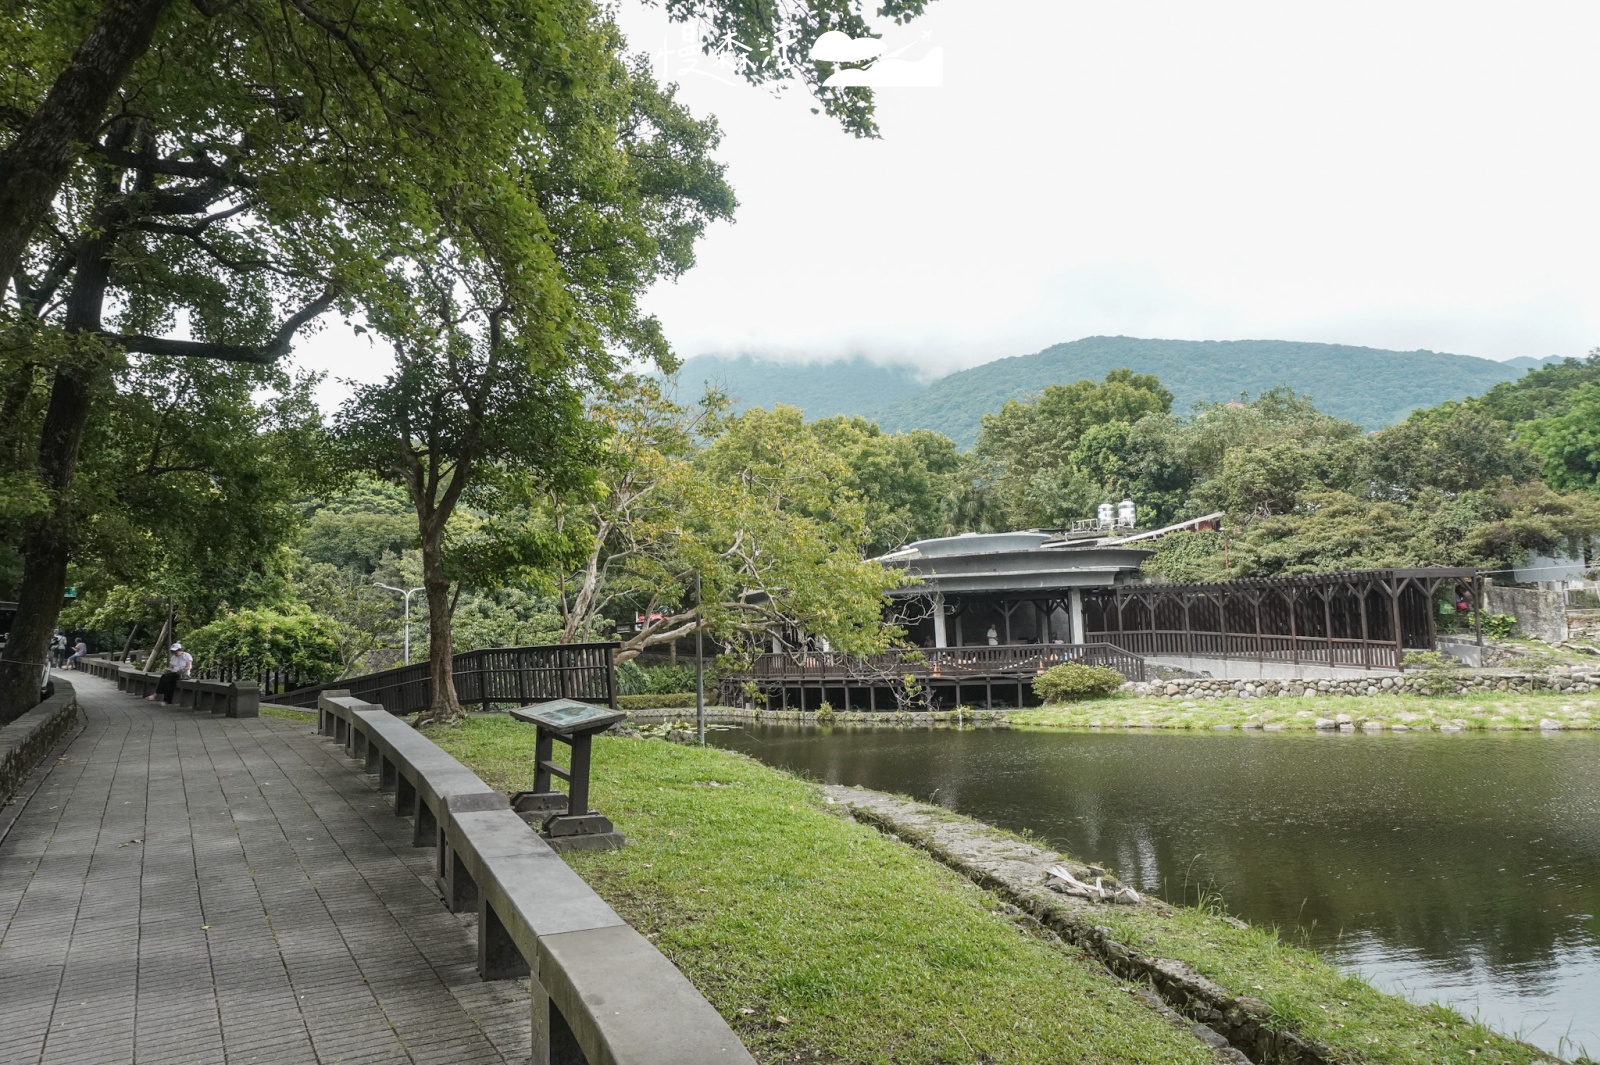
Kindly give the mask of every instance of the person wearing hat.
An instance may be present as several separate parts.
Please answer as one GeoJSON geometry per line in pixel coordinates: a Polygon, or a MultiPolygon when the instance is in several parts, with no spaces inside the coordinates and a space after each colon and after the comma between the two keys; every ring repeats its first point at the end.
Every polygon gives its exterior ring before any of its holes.
{"type": "Polygon", "coordinates": [[[193,660],[191,655],[183,649],[181,643],[174,642],[171,646],[167,669],[159,680],[156,690],[152,695],[146,697],[147,701],[155,701],[160,696],[167,705],[172,703],[179,679],[190,672],[193,660]]]}

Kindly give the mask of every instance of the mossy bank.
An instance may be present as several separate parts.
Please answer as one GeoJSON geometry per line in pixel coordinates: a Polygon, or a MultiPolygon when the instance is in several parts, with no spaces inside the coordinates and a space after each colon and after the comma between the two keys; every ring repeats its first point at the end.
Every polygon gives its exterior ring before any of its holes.
{"type": "Polygon", "coordinates": [[[1513,693],[1495,691],[1466,695],[1428,697],[1405,694],[1382,694],[1366,696],[1267,696],[1248,698],[1191,698],[1179,700],[1127,694],[1016,711],[1008,715],[1010,724],[1088,729],[1147,728],[1188,730],[1240,728],[1270,731],[1315,729],[1379,732],[1491,730],[1594,730],[1600,727],[1600,697],[1553,692],[1513,693]]]}
{"type": "MultiPolygon", "coordinates": [[[[1140,997],[1135,981],[1111,972],[1098,955],[918,847],[845,816],[820,787],[734,753],[641,739],[602,737],[596,741],[592,800],[630,839],[622,852],[571,855],[569,860],[622,915],[657,943],[730,1021],[759,1061],[910,1062],[1211,1062],[1231,1059],[1140,997]]],[[[1449,1010],[1390,997],[1265,933],[1202,911],[1143,907],[1095,915],[1112,939],[1187,966],[1232,995],[1258,998],[1285,1031],[1299,1031],[1336,1061],[1442,1063],[1552,1061],[1542,1052],[1473,1024],[1449,1010]]],[[[486,716],[429,735],[497,787],[524,788],[532,759],[533,729],[486,716]]]]}

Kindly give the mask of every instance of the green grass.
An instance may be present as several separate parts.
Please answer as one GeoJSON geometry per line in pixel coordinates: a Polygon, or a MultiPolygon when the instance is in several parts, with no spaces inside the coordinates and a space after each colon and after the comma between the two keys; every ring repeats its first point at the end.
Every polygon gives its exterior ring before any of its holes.
{"type": "MultiPolygon", "coordinates": [[[[595,740],[593,802],[630,840],[619,853],[569,855],[569,860],[609,903],[674,961],[729,1021],[758,1060],[884,1063],[1204,1063],[1212,1060],[1196,1040],[1166,1024],[1089,959],[1012,915],[997,899],[921,852],[830,811],[816,786],[737,754],[654,741],[604,738],[595,740]]],[[[509,790],[528,786],[535,730],[511,721],[482,718],[428,734],[493,785],[509,790]]]]}
{"type": "Polygon", "coordinates": [[[310,722],[314,723],[316,719],[316,712],[309,710],[301,710],[294,708],[263,704],[259,708],[260,715],[305,723],[310,722]]]}
{"type": "MultiPolygon", "coordinates": [[[[1343,972],[1314,952],[1285,943],[1273,930],[1240,925],[1227,917],[1221,898],[1208,894],[1199,906],[1173,907],[1168,915],[1149,908],[1098,907],[1092,924],[1110,929],[1114,938],[1142,954],[1185,962],[1209,979],[1237,995],[1265,1001],[1275,1023],[1331,1047],[1341,1061],[1371,1065],[1479,1065],[1486,1062],[1534,1065],[1555,1060],[1549,1055],[1466,1018],[1453,1009],[1436,1004],[1421,1004],[1379,991],[1363,979],[1343,972]]],[[[986,835],[1048,849],[1049,845],[1027,833],[1014,833],[941,808],[918,804],[918,812],[940,822],[964,822],[986,835]]],[[[938,848],[930,833],[912,831],[920,845],[938,848]]]]}
{"type": "Polygon", "coordinates": [[[1311,730],[1317,718],[1333,719],[1338,714],[1350,714],[1357,725],[1365,721],[1432,730],[1449,723],[1463,729],[1536,729],[1543,718],[1558,721],[1567,729],[1600,729],[1600,693],[1498,693],[1431,697],[1406,695],[1176,699],[1121,695],[1023,710],[1010,715],[1009,720],[1016,725],[1075,728],[1149,727],[1171,729],[1210,729],[1217,726],[1274,725],[1284,730],[1311,730]]]}
{"type": "Polygon", "coordinates": [[[1363,979],[1342,972],[1313,952],[1286,945],[1272,930],[1235,927],[1204,909],[1181,908],[1171,917],[1111,910],[1103,922],[1123,941],[1155,955],[1184,961],[1220,985],[1267,1002],[1275,1022],[1334,1048],[1341,1060],[1379,1065],[1468,1065],[1472,1063],[1530,1063],[1551,1061],[1550,1056],[1467,1019],[1453,1009],[1435,1004],[1420,1004],[1378,991],[1363,979]]]}

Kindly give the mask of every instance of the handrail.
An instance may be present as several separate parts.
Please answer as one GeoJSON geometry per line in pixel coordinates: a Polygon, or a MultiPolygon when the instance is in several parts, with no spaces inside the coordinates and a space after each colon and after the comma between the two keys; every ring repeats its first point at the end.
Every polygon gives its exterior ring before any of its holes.
{"type": "MultiPolygon", "coordinates": [[[[559,698],[573,698],[616,706],[615,641],[499,648],[483,648],[452,655],[452,668],[459,703],[466,705],[502,702],[522,705],[559,698]]],[[[332,690],[348,691],[356,697],[384,705],[394,713],[405,715],[431,706],[431,663],[427,661],[289,691],[273,698],[275,704],[315,708],[321,693],[332,690]]]]}
{"type": "Polygon", "coordinates": [[[878,678],[892,678],[909,673],[921,677],[955,678],[1035,675],[1052,666],[1072,662],[1111,666],[1130,680],[1144,680],[1144,660],[1127,650],[1109,643],[1082,644],[980,645],[961,647],[899,649],[873,656],[854,656],[841,652],[803,651],[768,653],[754,657],[748,675],[761,680],[798,680],[846,677],[868,685],[878,678]]]}
{"type": "Polygon", "coordinates": [[[379,789],[395,791],[395,814],[413,818],[413,845],[436,847],[436,864],[447,906],[456,912],[474,905],[478,916],[478,970],[483,979],[531,978],[534,1062],[585,1062],[589,1065],[754,1065],[754,1061],[721,1016],[668,959],[610,908],[509,806],[507,796],[490,788],[465,766],[385,709],[339,691],[324,691],[318,698],[318,727],[378,777],[379,789]]]}

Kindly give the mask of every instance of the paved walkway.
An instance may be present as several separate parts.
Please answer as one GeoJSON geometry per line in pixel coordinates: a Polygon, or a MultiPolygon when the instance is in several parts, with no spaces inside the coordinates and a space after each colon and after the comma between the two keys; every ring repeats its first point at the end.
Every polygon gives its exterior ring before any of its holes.
{"type": "Polygon", "coordinates": [[[118,693],[112,683],[70,673],[88,724],[36,792],[0,848],[0,1063],[29,1063],[253,1063],[523,1063],[529,1060],[531,1012],[526,988],[516,981],[481,982],[475,974],[474,933],[469,921],[445,911],[432,884],[433,851],[409,847],[411,828],[372,783],[307,726],[271,718],[234,721],[144,702],[118,693]]]}

